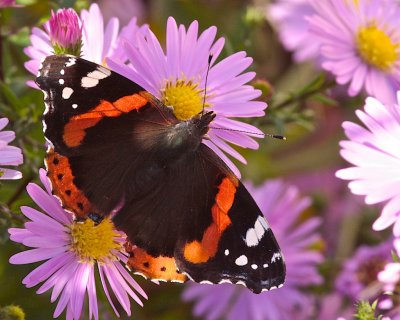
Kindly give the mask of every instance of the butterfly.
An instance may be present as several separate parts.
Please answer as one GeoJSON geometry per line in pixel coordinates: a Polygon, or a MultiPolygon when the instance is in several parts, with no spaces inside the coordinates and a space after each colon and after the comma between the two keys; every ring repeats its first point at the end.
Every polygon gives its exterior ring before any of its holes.
{"type": "Polygon", "coordinates": [[[172,107],[168,107],[136,83],[100,65],[70,55],[53,55],[45,58],[35,82],[44,93],[45,109],[43,119],[43,127],[48,146],[45,162],[48,176],[51,181],[54,195],[59,198],[64,208],[74,213],[76,219],[92,219],[99,224],[104,217],[111,215],[116,228],[125,232],[129,241],[125,248],[129,255],[128,266],[135,272],[151,279],[182,282],[188,279],[202,283],[231,283],[244,285],[256,293],[282,286],[285,279],[285,264],[281,251],[270,227],[254,200],[244,186],[223,161],[202,142],[215,115],[213,111],[205,111],[186,121],[180,121],[175,117],[172,107]]]}

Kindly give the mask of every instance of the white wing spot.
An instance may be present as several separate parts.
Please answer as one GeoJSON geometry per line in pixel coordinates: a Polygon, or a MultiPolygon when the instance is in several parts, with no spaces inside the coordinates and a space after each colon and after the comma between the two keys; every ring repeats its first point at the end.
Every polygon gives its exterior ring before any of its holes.
{"type": "Polygon", "coordinates": [[[244,255],[242,255],[235,260],[235,264],[239,266],[245,266],[248,262],[248,260],[246,256],[244,255]]]}
{"type": "Polygon", "coordinates": [[[228,256],[229,255],[229,251],[227,248],[224,252],[225,256],[228,256]]]}
{"type": "Polygon", "coordinates": [[[65,99],[69,99],[73,92],[73,89],[69,87],[65,87],[62,92],[62,98],[65,99]]]}
{"type": "Polygon", "coordinates": [[[246,244],[249,248],[250,247],[256,246],[259,242],[259,240],[257,236],[256,231],[254,228],[249,228],[246,234],[246,240],[245,238],[246,244]]]}
{"type": "Polygon", "coordinates": [[[268,268],[269,265],[267,264],[263,264],[263,268],[268,268]]]}
{"type": "Polygon", "coordinates": [[[45,115],[49,112],[50,108],[50,105],[46,102],[44,102],[45,106],[45,109],[43,114],[45,115]]]}
{"type": "Polygon", "coordinates": [[[265,220],[262,216],[259,216],[256,221],[253,228],[249,228],[246,234],[246,238],[245,241],[247,246],[249,247],[253,247],[259,244],[259,243],[264,235],[266,230],[268,230],[269,226],[265,220]]]}
{"type": "Polygon", "coordinates": [[[70,58],[69,61],[64,65],[67,67],[69,67],[75,64],[76,63],[76,59],[74,58],[70,58]]]}
{"type": "Polygon", "coordinates": [[[72,104],[72,108],[75,109],[79,106],[76,104],[72,104]]]}
{"type": "Polygon", "coordinates": [[[48,96],[47,92],[43,90],[40,90],[43,92],[44,96],[44,100],[47,100],[48,96]]]}
{"type": "Polygon", "coordinates": [[[245,287],[247,287],[245,282],[243,281],[239,281],[235,283],[238,285],[241,285],[245,287]]]}
{"type": "Polygon", "coordinates": [[[258,221],[261,223],[265,230],[271,229],[270,228],[265,218],[261,216],[259,216],[258,221]]]}
{"type": "Polygon", "coordinates": [[[222,284],[227,283],[232,284],[232,281],[228,279],[223,279],[219,282],[218,283],[218,284],[222,284]]]}
{"type": "Polygon", "coordinates": [[[44,134],[47,129],[47,126],[44,120],[42,120],[43,130],[44,134]]]}
{"type": "Polygon", "coordinates": [[[99,70],[96,70],[87,74],[87,77],[100,80],[105,78],[109,76],[110,73],[109,71],[109,74],[107,74],[99,70]]]}
{"type": "Polygon", "coordinates": [[[251,268],[255,270],[259,267],[255,264],[252,264],[251,267],[251,268]]]}
{"type": "Polygon", "coordinates": [[[86,77],[83,77],[81,83],[82,87],[86,88],[95,87],[99,82],[99,80],[103,79],[111,75],[111,71],[108,69],[98,65],[97,69],[87,74],[86,77]]]}
{"type": "Polygon", "coordinates": [[[271,259],[271,263],[273,263],[277,260],[281,258],[281,256],[280,252],[275,252],[277,253],[274,253],[271,259]]]}
{"type": "Polygon", "coordinates": [[[61,75],[64,75],[65,74],[65,70],[63,69],[61,69],[60,72],[61,75]]]}
{"type": "Polygon", "coordinates": [[[258,239],[260,239],[260,241],[263,236],[264,236],[265,230],[263,227],[263,226],[260,221],[260,217],[256,222],[254,227],[257,234],[258,239]]]}
{"type": "Polygon", "coordinates": [[[65,79],[59,79],[59,83],[62,85],[63,85],[65,81],[63,80],[65,79]]]}
{"type": "Polygon", "coordinates": [[[99,82],[99,80],[95,78],[87,77],[83,77],[81,81],[81,86],[84,88],[88,88],[95,87],[99,82]]]}
{"type": "Polygon", "coordinates": [[[108,69],[102,66],[99,66],[98,65],[97,70],[103,74],[105,75],[103,76],[101,76],[103,77],[99,79],[101,79],[107,77],[111,75],[111,70],[108,69]]]}

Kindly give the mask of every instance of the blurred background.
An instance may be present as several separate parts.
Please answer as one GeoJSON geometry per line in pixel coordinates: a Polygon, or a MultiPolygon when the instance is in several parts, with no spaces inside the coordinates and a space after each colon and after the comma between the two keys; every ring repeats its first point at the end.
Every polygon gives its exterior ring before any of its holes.
{"type": "MultiPolygon", "coordinates": [[[[168,16],[173,16],[178,22],[187,26],[194,20],[198,20],[201,31],[212,25],[218,26],[218,35],[226,38],[226,44],[221,58],[242,50],[255,59],[250,68],[258,73],[253,85],[265,91],[261,98],[270,104],[265,117],[247,120],[267,133],[286,135],[287,140],[262,139],[258,150],[239,150],[249,162],[246,166],[235,161],[242,173],[243,180],[250,180],[257,186],[265,180],[279,178],[298,187],[301,195],[311,197],[311,206],[302,214],[301,219],[318,216],[325,219],[320,228],[322,238],[313,244],[313,249],[324,254],[325,260],[317,267],[325,280],[321,284],[303,288],[309,293],[316,296],[331,292],[336,274],[340,272],[342,262],[351,255],[360,243],[372,245],[381,242],[390,232],[371,233],[370,227],[380,208],[363,207],[361,199],[351,195],[345,183],[334,176],[335,170],[349,166],[340,158],[338,142],[345,137],[340,124],[345,120],[355,120],[354,109],[362,106],[364,97],[347,98],[344,89],[332,86],[333,80],[317,68],[315,62],[294,63],[292,54],[284,49],[277,34],[277,27],[267,14],[267,8],[270,2],[266,0],[245,1],[239,0],[199,0],[195,1],[171,0],[104,0],[98,2],[106,20],[116,15],[124,26],[134,14],[138,17],[139,24],[147,22],[163,44],[165,37],[166,23],[168,16]]],[[[20,0],[21,7],[2,9],[0,15],[1,54],[0,113],[10,119],[10,128],[16,132],[17,138],[14,144],[24,149],[23,180],[0,182],[1,216],[0,221],[0,307],[12,304],[21,306],[30,320],[52,319],[54,307],[49,301],[49,294],[36,295],[35,288],[26,289],[20,281],[33,269],[33,265],[9,265],[8,260],[11,255],[23,250],[22,246],[8,240],[7,227],[21,225],[23,220],[19,207],[23,205],[35,206],[24,190],[28,182],[38,182],[38,168],[43,167],[44,141],[41,125],[41,116],[43,112],[43,97],[41,92],[28,87],[25,82],[34,79],[23,66],[28,59],[23,50],[29,43],[29,37],[32,27],[42,25],[50,17],[50,11],[65,7],[72,7],[78,10],[89,7],[90,1],[50,1],[20,0]]],[[[149,299],[143,308],[133,304],[132,309],[133,319],[167,320],[172,319],[197,319],[193,314],[193,303],[182,301],[181,296],[184,285],[166,284],[156,285],[135,275],[135,278],[148,294],[149,299]]],[[[101,319],[114,319],[114,314],[102,294],[101,319]]]]}

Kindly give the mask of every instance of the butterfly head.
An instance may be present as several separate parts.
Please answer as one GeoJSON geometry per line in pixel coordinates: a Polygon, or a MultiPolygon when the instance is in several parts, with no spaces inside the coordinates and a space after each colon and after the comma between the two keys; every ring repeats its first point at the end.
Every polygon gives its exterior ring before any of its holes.
{"type": "Polygon", "coordinates": [[[186,121],[181,121],[175,124],[169,132],[169,134],[165,135],[167,141],[166,145],[173,149],[183,151],[195,151],[199,146],[202,140],[204,135],[208,132],[210,123],[215,117],[215,113],[211,111],[203,114],[200,113],[196,116],[186,121]]]}
{"type": "Polygon", "coordinates": [[[203,136],[208,132],[209,128],[209,124],[213,121],[216,116],[216,115],[213,111],[209,111],[205,113],[201,112],[195,117],[191,120],[195,126],[201,136],[203,136]]]}

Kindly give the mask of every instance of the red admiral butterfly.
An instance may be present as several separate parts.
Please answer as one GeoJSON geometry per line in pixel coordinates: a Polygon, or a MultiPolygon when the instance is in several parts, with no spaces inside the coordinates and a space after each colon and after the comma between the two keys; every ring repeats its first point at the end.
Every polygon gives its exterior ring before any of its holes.
{"type": "Polygon", "coordinates": [[[44,131],[49,147],[45,162],[55,195],[59,197],[64,207],[74,212],[77,219],[91,218],[100,224],[102,218],[114,212],[113,220],[117,228],[125,232],[133,245],[125,246],[130,255],[128,264],[134,271],[152,279],[172,281],[184,281],[188,278],[199,283],[234,283],[244,285],[256,293],[282,286],[285,276],[285,266],[279,246],[265,218],[248,191],[222,160],[210,149],[201,143],[215,114],[211,111],[203,113],[187,121],[179,121],[174,115],[173,111],[137,84],[104,67],[74,56],[59,55],[46,57],[36,81],[45,94],[44,131]]]}

